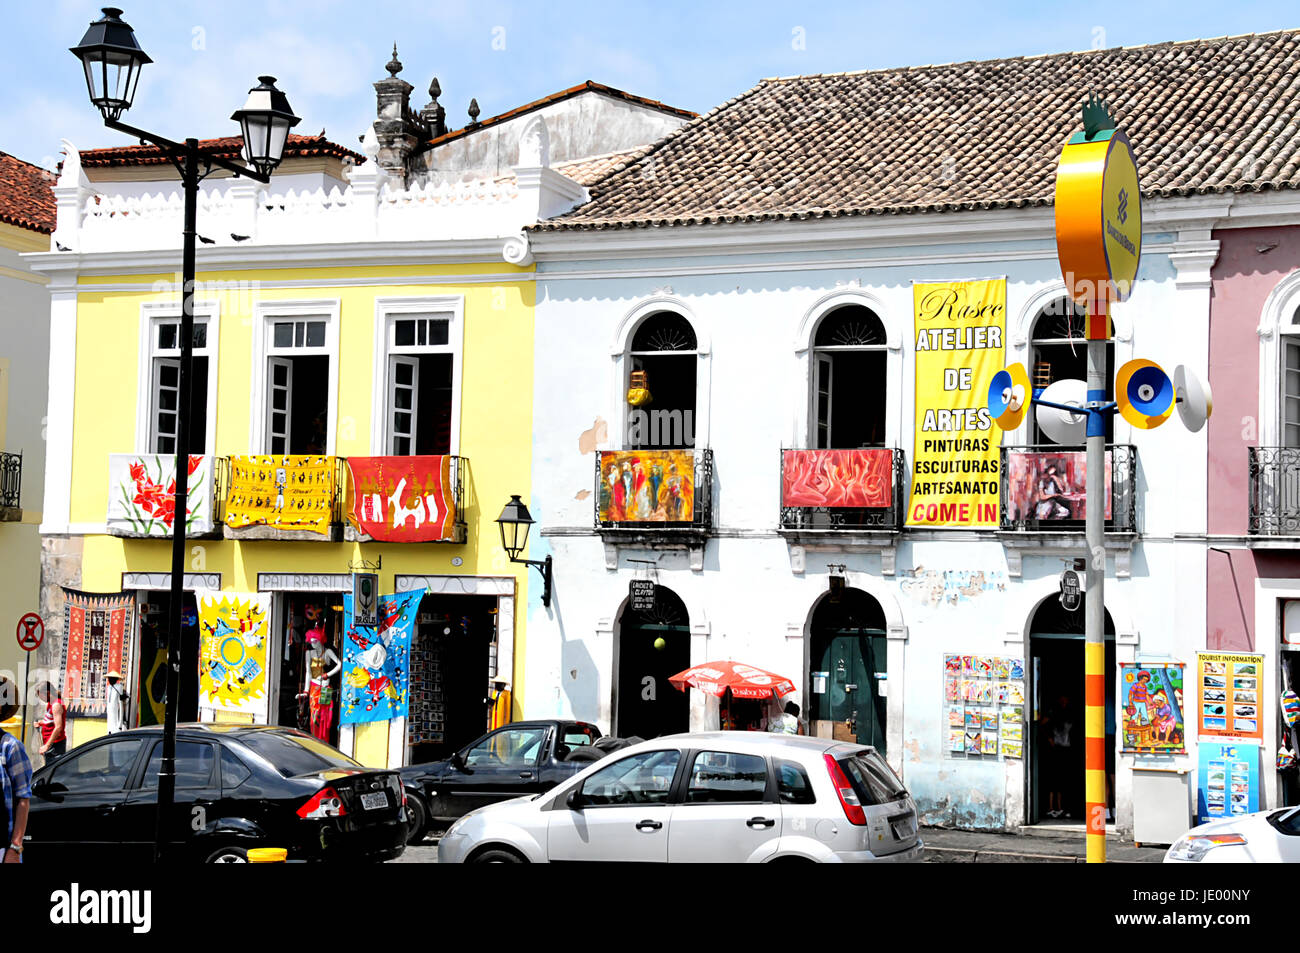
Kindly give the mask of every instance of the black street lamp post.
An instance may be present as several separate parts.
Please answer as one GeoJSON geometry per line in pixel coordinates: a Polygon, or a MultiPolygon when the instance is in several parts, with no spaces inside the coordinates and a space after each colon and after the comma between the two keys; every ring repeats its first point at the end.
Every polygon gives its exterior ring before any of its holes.
{"type": "Polygon", "coordinates": [[[251,90],[247,103],[231,117],[242,126],[245,154],[251,169],[212,155],[200,155],[198,139],[188,137],[182,144],[118,121],[123,112],[130,108],[138,84],[140,67],[152,61],[141,49],[130,26],[121,20],[121,9],[103,8],[103,18],[92,23],[78,46],[70,49],[84,65],[90,101],[100,109],[107,127],[159,147],[179,171],[184,191],[181,340],[173,536],[171,592],[167,641],[168,662],[166,678],[163,747],[158,782],[158,807],[154,849],[155,861],[163,860],[168,842],[168,821],[174,804],[176,731],[180,661],[180,634],[186,530],[191,399],[196,221],[199,184],[216,168],[266,184],[281,160],[290,128],[299,122],[272,76],[259,77],[260,85],[251,90]]]}

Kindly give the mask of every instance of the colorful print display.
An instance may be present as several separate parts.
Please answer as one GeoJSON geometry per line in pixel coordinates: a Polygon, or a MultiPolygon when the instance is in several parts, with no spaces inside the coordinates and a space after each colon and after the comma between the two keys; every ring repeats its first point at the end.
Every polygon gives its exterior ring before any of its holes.
{"type": "Polygon", "coordinates": [[[341,725],[390,720],[408,716],[409,706],[412,634],[419,606],[426,590],[421,589],[406,593],[381,597],[378,604],[379,626],[356,626],[351,593],[343,595],[345,638],[343,648],[341,725]]]}
{"type": "Polygon", "coordinates": [[[1121,663],[1120,668],[1120,696],[1119,727],[1123,752],[1146,753],[1185,753],[1184,700],[1183,687],[1185,666],[1181,663],[1121,663]]]}
{"type": "Polygon", "coordinates": [[[230,460],[230,487],[225,508],[225,526],[234,529],[255,525],[264,525],[276,529],[306,531],[329,535],[334,500],[337,458],[317,456],[232,456],[230,460]]]}
{"type": "Polygon", "coordinates": [[[999,520],[1001,430],[995,426],[986,409],[988,382],[1003,366],[1007,279],[1003,278],[914,284],[915,435],[910,499],[906,525],[970,529],[998,527],[999,520]]]}
{"type": "Polygon", "coordinates": [[[829,507],[886,508],[892,504],[893,451],[888,449],[858,449],[854,450],[783,450],[783,468],[782,505],[788,507],[829,507]]]}
{"type": "MultiPolygon", "coordinates": [[[[175,455],[145,454],[111,454],[109,465],[109,496],[107,523],[110,532],[123,535],[154,536],[171,536],[175,519],[175,455]]],[[[213,528],[213,474],[215,458],[192,454],[188,459],[186,535],[209,533],[213,528]]]]}
{"type": "Polygon", "coordinates": [[[1024,663],[1022,658],[944,654],[944,693],[947,738],[946,749],[949,758],[1022,758],[1024,754],[1024,663]]]}
{"type": "Polygon", "coordinates": [[[196,592],[200,635],[199,680],[199,706],[202,710],[232,712],[253,715],[255,723],[265,723],[267,716],[268,702],[267,679],[267,650],[270,632],[269,625],[272,597],[270,593],[247,593],[200,590],[196,592]]]}
{"type": "Polygon", "coordinates": [[[1252,813],[1259,810],[1260,781],[1259,777],[1260,747],[1254,743],[1241,742],[1226,744],[1201,741],[1198,745],[1199,754],[1197,823],[1252,813]]]}
{"type": "Polygon", "coordinates": [[[602,451],[600,456],[601,476],[598,519],[602,523],[692,522],[694,515],[695,456],[691,450],[640,450],[636,451],[602,451]]]}
{"type": "Polygon", "coordinates": [[[452,469],[452,457],[444,455],[420,456],[353,457],[346,460],[349,473],[349,498],[348,519],[358,531],[377,541],[408,542],[434,542],[453,539],[457,517],[452,469]]]}
{"type": "Polygon", "coordinates": [[[103,716],[106,711],[106,675],[110,670],[129,676],[131,646],[134,634],[135,599],[131,594],[91,594],[65,588],[65,637],[62,651],[63,697],[67,714],[79,716],[103,716]]]}
{"type": "MultiPolygon", "coordinates": [[[[1008,515],[1011,520],[1084,520],[1086,505],[1086,452],[1063,452],[1053,453],[1012,451],[1007,456],[1008,515]]],[[[1112,454],[1109,450],[1105,454],[1105,519],[1112,519],[1112,454]]]]}
{"type": "Polygon", "coordinates": [[[1255,654],[1215,653],[1204,652],[1197,655],[1197,680],[1199,691],[1199,737],[1204,738],[1236,738],[1262,744],[1264,719],[1261,713],[1263,656],[1255,654]]]}

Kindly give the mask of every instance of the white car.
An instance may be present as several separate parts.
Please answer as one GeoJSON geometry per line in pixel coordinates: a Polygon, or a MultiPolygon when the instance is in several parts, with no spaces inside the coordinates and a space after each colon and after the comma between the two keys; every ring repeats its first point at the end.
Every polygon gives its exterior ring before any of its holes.
{"type": "Polygon", "coordinates": [[[1300,863],[1300,807],[1289,807],[1220,819],[1193,828],[1168,850],[1163,860],[1167,863],[1300,863]]]}
{"type": "Polygon", "coordinates": [[[924,847],[918,835],[916,808],[908,792],[874,748],[826,739],[751,732],[725,732],[666,736],[622,749],[548,792],[487,806],[463,816],[440,838],[439,863],[601,861],[658,862],[758,862],[783,861],[842,862],[917,861],[924,847]]]}

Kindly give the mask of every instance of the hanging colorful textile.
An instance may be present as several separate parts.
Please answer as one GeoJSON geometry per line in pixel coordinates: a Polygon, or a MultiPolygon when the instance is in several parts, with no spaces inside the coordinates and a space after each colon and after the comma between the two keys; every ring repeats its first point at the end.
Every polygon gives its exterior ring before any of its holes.
{"type": "Polygon", "coordinates": [[[416,615],[425,590],[421,588],[410,592],[380,597],[378,608],[379,625],[375,627],[355,625],[351,593],[343,594],[345,633],[342,666],[342,704],[340,724],[386,721],[407,716],[409,708],[411,642],[416,615]]]}
{"type": "Polygon", "coordinates": [[[337,458],[325,456],[231,456],[230,461],[230,486],[225,507],[225,525],[233,530],[260,524],[274,529],[304,531],[329,535],[333,512],[337,458]]]}
{"type": "Polygon", "coordinates": [[[199,707],[205,710],[253,714],[255,723],[265,723],[267,716],[267,649],[270,631],[271,594],[198,590],[197,596],[200,635],[199,682],[199,707]]]}
{"type": "Polygon", "coordinates": [[[455,497],[453,457],[446,455],[429,456],[348,457],[349,483],[348,520],[358,531],[377,541],[408,542],[430,542],[454,539],[458,515],[455,497]]]}
{"type": "Polygon", "coordinates": [[[63,697],[68,715],[103,716],[106,711],[106,676],[109,671],[126,672],[130,669],[130,652],[135,630],[135,600],[132,594],[91,594],[65,588],[65,637],[62,651],[63,697]]]}
{"type": "MultiPolygon", "coordinates": [[[[110,532],[120,535],[141,536],[171,536],[174,522],[176,459],[174,455],[148,454],[111,454],[109,464],[109,496],[107,523],[110,532]]],[[[193,454],[189,457],[186,534],[193,535],[210,532],[213,527],[213,458],[193,454]]]]}

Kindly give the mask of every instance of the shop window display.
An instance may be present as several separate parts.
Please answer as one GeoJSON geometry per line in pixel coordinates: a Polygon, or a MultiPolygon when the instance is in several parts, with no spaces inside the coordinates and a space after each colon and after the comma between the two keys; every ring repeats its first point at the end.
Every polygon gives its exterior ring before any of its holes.
{"type": "Polygon", "coordinates": [[[280,670],[278,723],[283,726],[296,727],[334,745],[338,743],[338,699],[340,662],[337,649],[343,607],[337,604],[338,596],[290,594],[286,599],[286,613],[280,670]]]}

